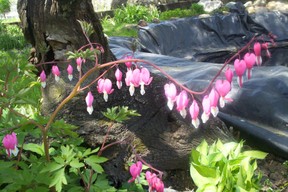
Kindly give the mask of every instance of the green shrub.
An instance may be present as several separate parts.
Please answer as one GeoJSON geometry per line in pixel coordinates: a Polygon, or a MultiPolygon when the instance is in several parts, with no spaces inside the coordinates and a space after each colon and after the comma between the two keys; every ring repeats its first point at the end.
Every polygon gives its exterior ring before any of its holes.
{"type": "Polygon", "coordinates": [[[173,10],[170,10],[160,13],[160,20],[167,20],[173,18],[180,18],[194,16],[199,15],[205,13],[203,6],[196,3],[195,3],[193,4],[192,4],[190,9],[182,9],[178,8],[173,10]]]}
{"type": "Polygon", "coordinates": [[[218,192],[247,191],[259,191],[260,187],[261,174],[257,175],[254,173],[257,168],[257,164],[256,159],[264,159],[267,154],[263,152],[253,150],[247,151],[242,152],[244,141],[239,142],[241,143],[231,142],[223,144],[219,139],[216,143],[215,141],[210,147],[205,140],[196,148],[192,150],[191,154],[191,158],[190,173],[193,180],[197,187],[198,187],[197,192],[212,191],[218,192]]]}
{"type": "Polygon", "coordinates": [[[120,8],[116,9],[114,13],[114,19],[116,23],[138,23],[140,19],[141,20],[144,20],[148,22],[152,21],[154,18],[158,18],[159,16],[159,14],[156,8],[156,7],[153,6],[147,7],[139,5],[127,5],[120,8]]]}
{"type": "Polygon", "coordinates": [[[0,22],[0,50],[4,50],[19,49],[23,49],[27,44],[24,37],[22,32],[20,28],[16,25],[14,25],[4,24],[0,22]]]}

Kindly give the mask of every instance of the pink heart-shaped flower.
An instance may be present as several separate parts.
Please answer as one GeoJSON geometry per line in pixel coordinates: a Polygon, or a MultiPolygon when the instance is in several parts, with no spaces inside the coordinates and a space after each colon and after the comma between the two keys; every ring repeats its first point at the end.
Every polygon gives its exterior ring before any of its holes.
{"type": "Polygon", "coordinates": [[[231,88],[231,83],[230,85],[229,81],[225,80],[220,80],[220,79],[216,81],[215,86],[216,89],[220,96],[224,97],[230,92],[231,88]]]}
{"type": "Polygon", "coordinates": [[[244,72],[245,74],[246,66],[246,62],[243,60],[236,59],[234,62],[234,66],[236,74],[239,76],[243,76],[244,72]]]}

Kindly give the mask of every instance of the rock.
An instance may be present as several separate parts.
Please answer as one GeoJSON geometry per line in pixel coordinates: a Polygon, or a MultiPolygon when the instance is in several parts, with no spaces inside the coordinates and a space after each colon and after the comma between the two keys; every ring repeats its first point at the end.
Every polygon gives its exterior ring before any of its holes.
{"type": "Polygon", "coordinates": [[[265,6],[266,4],[266,0],[257,0],[255,1],[254,1],[253,5],[256,6],[265,6]]]}
{"type": "Polygon", "coordinates": [[[252,1],[249,1],[244,4],[244,5],[246,8],[249,7],[253,6],[253,5],[252,1]]]}
{"type": "Polygon", "coordinates": [[[211,12],[219,8],[223,5],[222,1],[218,0],[200,0],[198,3],[198,4],[203,6],[204,10],[204,11],[209,12],[211,12]]]}
{"type": "Polygon", "coordinates": [[[288,4],[286,3],[281,2],[277,1],[270,1],[266,6],[267,9],[271,11],[280,10],[278,11],[288,12],[288,4]]]}
{"type": "Polygon", "coordinates": [[[246,9],[249,14],[254,13],[255,13],[255,9],[254,6],[250,6],[252,7],[247,7],[246,9]]]}
{"type": "Polygon", "coordinates": [[[148,26],[147,22],[145,20],[141,20],[138,22],[138,26],[143,27],[148,26]]]}

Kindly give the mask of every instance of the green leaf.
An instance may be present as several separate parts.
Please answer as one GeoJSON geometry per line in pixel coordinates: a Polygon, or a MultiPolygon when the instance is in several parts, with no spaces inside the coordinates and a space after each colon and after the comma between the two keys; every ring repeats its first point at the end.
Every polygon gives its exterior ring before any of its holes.
{"type": "MultiPolygon", "coordinates": [[[[98,156],[91,156],[89,157],[84,160],[86,164],[87,163],[90,167],[91,166],[92,169],[98,173],[103,173],[104,171],[102,167],[101,165],[100,167],[99,163],[98,165],[96,161],[98,161],[97,158],[98,160],[98,156]]],[[[103,158],[102,160],[104,160],[103,158]]],[[[101,163],[101,160],[100,161],[101,163]]]]}
{"type": "Polygon", "coordinates": [[[44,150],[44,146],[42,145],[40,145],[32,143],[27,143],[29,144],[24,144],[23,147],[24,150],[31,151],[36,153],[42,156],[46,155],[45,154],[44,150]]]}
{"type": "Polygon", "coordinates": [[[245,151],[241,154],[244,156],[248,156],[254,159],[263,159],[269,154],[267,153],[255,150],[248,150],[250,151],[245,151]]]}
{"type": "Polygon", "coordinates": [[[14,162],[12,161],[6,161],[0,160],[0,170],[1,170],[12,167],[14,164],[14,162]]]}
{"type": "Polygon", "coordinates": [[[199,187],[208,184],[217,185],[217,184],[219,181],[220,175],[218,171],[208,167],[202,166],[197,165],[192,162],[190,166],[190,173],[191,177],[193,180],[196,186],[199,187]]]}
{"type": "Polygon", "coordinates": [[[51,173],[52,172],[60,169],[64,167],[64,164],[59,164],[55,162],[51,162],[47,164],[46,167],[43,168],[40,173],[49,172],[51,173]]]}
{"type": "Polygon", "coordinates": [[[209,184],[205,184],[207,185],[204,185],[197,189],[196,192],[217,192],[217,187],[215,185],[209,184]]]}
{"type": "Polygon", "coordinates": [[[206,156],[208,152],[208,142],[207,144],[206,140],[203,140],[200,144],[196,149],[200,154],[206,156]]]}
{"type": "Polygon", "coordinates": [[[72,167],[78,169],[76,168],[80,168],[85,166],[84,163],[79,162],[79,160],[77,159],[73,159],[70,163],[69,165],[72,167]]]}
{"type": "Polygon", "coordinates": [[[120,122],[120,123],[126,120],[129,120],[131,116],[142,116],[134,110],[130,110],[127,106],[115,106],[117,107],[107,108],[107,112],[102,112],[102,113],[104,116],[112,121],[120,122]]]}
{"type": "Polygon", "coordinates": [[[235,142],[228,142],[230,143],[225,143],[222,150],[221,151],[223,155],[227,158],[230,153],[234,153],[233,152],[237,146],[238,144],[235,142]]]}
{"type": "Polygon", "coordinates": [[[57,157],[53,157],[53,158],[55,161],[56,162],[59,164],[65,164],[65,160],[60,156],[55,156],[57,157]]]}
{"type": "Polygon", "coordinates": [[[62,187],[63,183],[65,186],[67,183],[67,181],[65,175],[65,169],[63,166],[63,168],[58,170],[52,175],[52,179],[49,185],[49,187],[55,186],[56,190],[56,191],[60,192],[58,191],[62,191],[62,187]]]}
{"type": "Polygon", "coordinates": [[[99,151],[99,147],[95,149],[92,150],[92,152],[90,148],[89,148],[86,150],[85,151],[82,156],[85,157],[90,155],[91,154],[95,153],[99,151]]]}
{"type": "Polygon", "coordinates": [[[84,160],[89,161],[95,163],[103,163],[107,161],[108,159],[104,157],[95,155],[91,155],[93,156],[90,156],[84,160]]]}
{"type": "Polygon", "coordinates": [[[94,183],[94,187],[95,186],[99,189],[101,189],[101,191],[109,192],[113,192],[117,190],[114,187],[110,186],[108,179],[107,179],[105,174],[100,174],[102,175],[98,175],[96,182],[94,183]]]}

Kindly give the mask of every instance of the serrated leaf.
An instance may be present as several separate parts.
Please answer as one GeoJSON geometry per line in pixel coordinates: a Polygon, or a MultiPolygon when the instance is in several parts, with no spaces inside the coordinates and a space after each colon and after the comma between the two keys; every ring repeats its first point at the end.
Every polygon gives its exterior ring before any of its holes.
{"type": "Polygon", "coordinates": [[[64,164],[59,164],[55,162],[51,162],[47,164],[46,167],[45,167],[39,172],[41,173],[50,172],[50,173],[54,171],[56,171],[62,168],[63,166],[64,168],[64,164]]]}
{"type": "Polygon", "coordinates": [[[86,164],[87,163],[90,167],[91,165],[91,167],[95,172],[99,173],[103,173],[104,171],[104,170],[101,165],[98,164],[94,162],[87,158],[87,159],[84,160],[86,164]]]}
{"type": "Polygon", "coordinates": [[[90,156],[84,160],[87,161],[95,163],[103,163],[107,161],[108,159],[104,157],[94,155],[90,156]]]}
{"type": "Polygon", "coordinates": [[[72,167],[77,169],[78,168],[84,167],[85,166],[84,163],[78,161],[80,160],[76,159],[73,159],[70,163],[69,165],[72,167]]]}
{"type": "Polygon", "coordinates": [[[52,179],[49,185],[49,187],[55,186],[57,192],[58,191],[62,191],[62,187],[63,183],[65,186],[67,183],[67,181],[65,175],[65,168],[63,168],[57,171],[52,175],[52,179]]]}
{"type": "Polygon", "coordinates": [[[90,155],[91,154],[95,153],[99,151],[99,147],[95,149],[94,148],[91,152],[91,148],[89,148],[86,150],[85,151],[82,156],[85,157],[90,155]]]}

